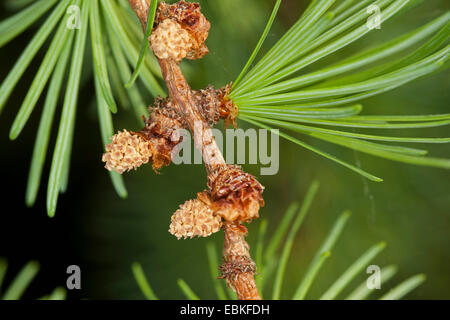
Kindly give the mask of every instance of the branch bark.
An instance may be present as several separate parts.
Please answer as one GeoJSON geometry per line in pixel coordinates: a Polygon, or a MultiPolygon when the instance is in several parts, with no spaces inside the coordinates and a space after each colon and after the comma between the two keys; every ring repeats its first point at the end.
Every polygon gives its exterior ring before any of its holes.
{"type": "Polygon", "coordinates": [[[158,59],[166,85],[168,89],[170,98],[173,100],[175,108],[182,114],[190,130],[194,135],[194,141],[195,145],[202,153],[203,160],[205,164],[208,174],[211,174],[216,167],[222,165],[227,165],[213,135],[212,131],[208,124],[196,106],[196,100],[191,89],[184,76],[178,64],[174,60],[168,59],[158,59]]]}
{"type": "MultiPolygon", "coordinates": [[[[201,151],[207,172],[209,177],[215,174],[219,168],[227,167],[226,163],[220,150],[215,140],[211,129],[208,123],[202,115],[197,101],[191,88],[185,78],[179,66],[178,62],[173,59],[170,58],[166,59],[158,59],[167,88],[174,107],[183,117],[188,127],[193,134],[195,146],[201,151]]],[[[221,277],[226,279],[228,285],[237,293],[238,299],[243,300],[256,300],[261,299],[254,278],[256,267],[250,256],[249,250],[249,246],[245,240],[247,232],[246,227],[242,225],[240,221],[228,221],[223,223],[223,228],[225,236],[223,251],[223,263],[220,268],[222,275],[221,277]]],[[[136,14],[145,30],[150,0],[129,0],[130,5],[136,14]]],[[[262,192],[262,187],[258,191],[262,192]]],[[[248,179],[249,175],[245,174],[248,179]]]]}

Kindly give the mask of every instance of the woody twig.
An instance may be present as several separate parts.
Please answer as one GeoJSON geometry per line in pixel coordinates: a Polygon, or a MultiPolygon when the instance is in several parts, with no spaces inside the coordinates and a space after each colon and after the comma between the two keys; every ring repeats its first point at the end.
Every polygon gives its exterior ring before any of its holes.
{"type": "MultiPolygon", "coordinates": [[[[169,95],[167,99],[157,99],[151,117],[145,120],[145,128],[139,132],[123,131],[114,136],[103,157],[107,169],[117,171],[121,173],[136,168],[145,163],[152,162],[155,171],[171,162],[172,150],[182,139],[173,132],[181,128],[188,128],[193,134],[195,146],[201,151],[208,176],[208,189],[199,193],[196,199],[185,202],[173,215],[169,231],[178,238],[190,238],[196,236],[207,236],[223,228],[225,236],[223,251],[223,263],[220,267],[221,275],[241,300],[260,299],[254,278],[256,267],[249,253],[249,247],[245,239],[248,230],[243,224],[259,217],[259,208],[264,204],[262,196],[263,186],[251,175],[244,172],[237,166],[227,165],[210,129],[220,118],[225,119],[225,124],[234,123],[236,108],[227,97],[229,86],[217,90],[211,87],[197,91],[192,90],[186,80],[179,66],[181,59],[199,59],[209,52],[205,44],[210,28],[210,23],[201,12],[199,4],[181,1],[172,5],[164,3],[159,4],[150,41],[151,47],[159,62],[169,95]]],[[[150,0],[128,0],[145,30],[150,0]]]]}

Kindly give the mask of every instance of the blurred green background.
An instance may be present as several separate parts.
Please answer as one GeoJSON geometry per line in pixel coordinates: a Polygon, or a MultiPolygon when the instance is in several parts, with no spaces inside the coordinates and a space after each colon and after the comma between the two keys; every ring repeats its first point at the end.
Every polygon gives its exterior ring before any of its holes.
{"type": "MultiPolygon", "coordinates": [[[[0,254],[10,261],[7,282],[24,262],[34,258],[42,263],[41,272],[25,297],[30,298],[49,292],[55,285],[65,285],[67,265],[78,264],[82,271],[82,291],[69,292],[69,298],[108,299],[122,299],[143,298],[131,273],[130,264],[135,261],[141,262],[156,294],[163,299],[184,298],[176,283],[177,278],[184,278],[202,299],[215,298],[213,286],[209,276],[205,245],[212,239],[220,251],[223,239],[221,232],[208,239],[177,240],[167,232],[171,215],[179,205],[206,187],[206,173],[201,165],[168,166],[158,175],[148,166],[124,175],[129,194],[126,200],[119,199],[101,162],[102,147],[96,114],[92,81],[87,81],[81,89],[68,193],[60,197],[55,219],[47,218],[45,207],[46,177],[41,188],[38,201],[33,208],[25,208],[24,200],[27,175],[42,102],[19,139],[14,142],[8,140],[9,128],[35,72],[29,72],[19,84],[0,119],[1,168],[2,172],[0,254]]],[[[313,180],[318,179],[321,184],[318,195],[297,237],[287,271],[282,298],[291,296],[315,252],[334,221],[343,210],[350,209],[353,214],[344,232],[310,292],[309,298],[316,298],[360,255],[374,243],[385,240],[388,247],[373,262],[382,266],[393,264],[399,265],[399,272],[384,289],[417,273],[426,273],[427,281],[407,298],[416,299],[450,299],[450,172],[396,163],[313,141],[313,145],[324,146],[331,153],[359,164],[365,169],[385,179],[384,183],[373,183],[338,165],[280,139],[280,170],[276,176],[259,176],[259,166],[243,166],[247,170],[256,175],[266,188],[264,195],[266,204],[260,215],[269,219],[268,235],[272,232],[291,201],[300,201],[313,180]]],[[[221,86],[235,79],[257,42],[273,5],[273,0],[229,0],[217,1],[199,1],[212,26],[208,42],[210,54],[200,61],[187,62],[188,79],[195,89],[211,84],[221,86]]],[[[387,113],[396,114],[448,113],[450,97],[449,75],[448,71],[412,83],[388,93],[362,101],[367,114],[387,113]]],[[[314,66],[322,66],[385,41],[430,21],[450,8],[448,0],[428,1],[372,32],[366,37],[314,66]]],[[[306,1],[285,0],[264,48],[268,48],[294,23],[306,6],[306,1]]],[[[4,79],[16,59],[33,34],[32,29],[0,50],[0,79],[4,79]]],[[[133,115],[122,110],[114,118],[116,128],[139,129],[133,115]]],[[[450,158],[449,145],[437,145],[430,148],[430,155],[450,158]]],[[[450,136],[449,127],[427,129],[430,136],[450,136]]],[[[253,244],[259,221],[249,225],[249,243],[253,244]]],[[[368,276],[363,274],[353,282],[358,284],[368,276]]],[[[2,9],[1,19],[11,14],[2,9]]],[[[37,70],[35,60],[29,70],[37,70]]]]}

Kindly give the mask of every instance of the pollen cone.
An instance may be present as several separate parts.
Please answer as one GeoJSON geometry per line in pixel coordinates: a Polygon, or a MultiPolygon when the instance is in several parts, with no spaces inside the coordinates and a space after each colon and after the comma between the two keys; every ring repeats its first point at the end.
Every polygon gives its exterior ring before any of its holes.
{"type": "Polygon", "coordinates": [[[218,216],[214,215],[213,211],[204,203],[198,199],[186,201],[172,216],[169,232],[178,238],[191,238],[196,236],[201,237],[207,237],[214,233],[219,231],[222,225],[221,218],[218,216]]]}
{"type": "Polygon", "coordinates": [[[143,164],[148,163],[152,155],[150,143],[149,141],[139,135],[131,133],[125,129],[124,131],[120,131],[112,137],[112,142],[106,146],[106,153],[103,154],[102,161],[106,163],[105,168],[110,171],[114,170],[121,174],[127,171],[138,168],[143,164]]]}

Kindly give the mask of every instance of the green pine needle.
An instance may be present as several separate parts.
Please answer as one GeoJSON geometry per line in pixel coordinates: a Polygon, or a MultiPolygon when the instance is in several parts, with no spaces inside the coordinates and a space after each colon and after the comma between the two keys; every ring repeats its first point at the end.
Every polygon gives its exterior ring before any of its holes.
{"type": "MultiPolygon", "coordinates": [[[[267,260],[263,259],[262,251],[267,225],[267,219],[261,222],[256,242],[256,258],[258,269],[256,276],[259,291],[262,298],[265,285],[271,280],[273,271],[276,270],[273,286],[272,295],[274,299],[279,299],[281,295],[281,286],[285,279],[285,271],[295,237],[318,189],[318,182],[313,182],[310,187],[305,197],[302,207],[298,210],[298,204],[294,203],[290,205],[281,220],[270,239],[271,248],[278,248],[279,239],[286,238],[280,257],[279,259],[274,252],[267,255],[267,260]],[[286,228],[287,223],[292,228],[286,228]]],[[[351,214],[346,210],[338,218],[313,258],[293,296],[294,301],[304,299],[326,260],[331,257],[331,253],[345,226],[351,214]]],[[[380,242],[372,247],[351,265],[333,284],[323,295],[321,299],[335,299],[343,290],[347,288],[356,275],[360,272],[385,248],[385,242],[380,242]]],[[[219,259],[214,244],[210,241],[207,245],[207,255],[213,284],[220,299],[224,299],[226,297],[222,284],[217,278],[218,263],[219,259]]],[[[413,290],[423,282],[425,276],[419,275],[407,280],[385,294],[382,298],[387,299],[399,299],[413,290]]],[[[352,291],[346,299],[357,300],[365,299],[375,291],[368,288],[366,280],[352,291]]],[[[398,269],[394,266],[389,266],[381,269],[381,280],[382,289],[387,281],[393,277],[398,269]]],[[[199,298],[183,280],[179,279],[178,284],[182,292],[188,299],[196,300],[199,298]]],[[[140,287],[149,286],[138,263],[134,263],[136,270],[132,270],[140,287]]],[[[236,299],[236,295],[227,286],[227,290],[231,299],[236,299]]]]}
{"type": "Polygon", "coordinates": [[[178,279],[177,282],[177,283],[179,287],[186,297],[187,299],[192,300],[200,300],[198,296],[194,293],[188,284],[182,279],[178,279]]]}
{"type": "Polygon", "coordinates": [[[64,288],[60,287],[56,287],[48,297],[48,300],[65,300],[67,295],[67,291],[64,288]]]}
{"type": "Polygon", "coordinates": [[[73,34],[72,32],[69,39],[66,43],[51,79],[43,110],[36,137],[28,179],[26,194],[26,202],[27,206],[32,206],[35,202],[48,149],[48,145],[50,137],[52,125],[65,73],[67,64],[71,53],[73,40],[73,34]]]}
{"type": "MultiPolygon", "coordinates": [[[[255,261],[257,268],[259,274],[266,271],[262,269],[264,269],[265,263],[263,263],[264,241],[265,236],[266,234],[268,223],[267,219],[262,219],[259,225],[257,240],[255,248],[255,261]]],[[[257,276],[256,276],[255,280],[258,288],[262,288],[263,286],[264,281],[265,277],[257,276]]],[[[261,291],[259,295],[262,295],[261,291]]]]}
{"type": "MultiPolygon", "coordinates": [[[[135,13],[130,6],[128,0],[118,0],[120,7],[120,11],[122,20],[125,24],[129,32],[130,38],[137,49],[141,48],[142,40],[143,33],[141,25],[135,13]]],[[[153,53],[144,56],[144,63],[142,67],[149,70],[154,75],[161,79],[163,78],[159,63],[153,53]]],[[[186,66],[183,67],[186,68],[186,66]]]]}
{"type": "Polygon", "coordinates": [[[94,66],[95,71],[98,76],[98,80],[101,88],[104,99],[111,111],[111,112],[116,113],[117,111],[117,106],[114,100],[108,76],[107,66],[105,56],[104,49],[104,45],[102,37],[101,21],[99,11],[99,0],[90,0],[90,9],[89,7],[90,12],[89,16],[91,35],[92,47],[94,66]]]}
{"type": "MultiPolygon", "coordinates": [[[[97,107],[103,146],[110,143],[110,137],[114,134],[113,129],[112,118],[107,106],[103,97],[100,93],[100,81],[98,76],[96,72],[94,72],[95,86],[96,87],[97,107]]],[[[116,172],[110,171],[109,174],[111,178],[114,187],[118,195],[122,198],[126,198],[128,194],[124,183],[122,175],[116,172]]]]}
{"type": "MultiPolygon", "coordinates": [[[[338,130],[328,129],[320,127],[308,126],[295,123],[291,123],[286,121],[282,121],[247,115],[241,117],[243,118],[247,118],[278,126],[278,127],[287,129],[302,133],[322,133],[339,136],[370,140],[394,142],[413,143],[450,143],[450,138],[432,138],[410,137],[403,137],[387,136],[363,134],[338,130]]],[[[312,120],[302,119],[302,122],[315,124],[340,126],[344,126],[356,128],[357,124],[333,121],[333,122],[320,121],[313,122],[312,120]]],[[[358,126],[362,126],[366,128],[372,128],[377,125],[369,122],[366,124],[362,123],[358,126]]],[[[447,123],[447,121],[441,122],[439,120],[438,124],[447,123]]],[[[429,125],[426,121],[423,126],[429,125]]]]}
{"type": "MultiPolygon", "coordinates": [[[[367,281],[365,281],[360,284],[346,299],[347,300],[361,300],[365,299],[376,290],[372,289],[369,289],[368,284],[367,286],[367,281]]],[[[383,288],[384,284],[388,281],[395,275],[397,271],[397,267],[392,265],[382,268],[380,271],[381,275],[381,279],[380,282],[381,288],[379,289],[383,288]]]]}
{"type": "Polygon", "coordinates": [[[368,145],[366,142],[355,139],[341,137],[316,133],[311,134],[311,135],[322,140],[328,141],[336,144],[372,155],[395,161],[417,165],[435,167],[445,169],[450,169],[450,159],[446,159],[429,157],[418,156],[401,153],[392,152],[392,151],[381,148],[372,148],[372,145],[368,145]]]}
{"type": "MultiPolygon", "coordinates": [[[[350,45],[371,32],[366,23],[370,15],[366,10],[369,4],[378,5],[382,10],[381,23],[399,16],[424,1],[421,0],[352,0],[313,0],[298,20],[262,58],[251,68],[265,41],[281,5],[281,0],[277,0],[255,49],[234,83],[230,96],[239,108],[239,118],[257,126],[273,130],[280,128],[309,136],[337,145],[387,159],[412,164],[445,168],[450,168],[450,160],[428,157],[426,150],[378,142],[417,143],[449,143],[450,137],[427,137],[420,135],[410,137],[358,132],[367,129],[421,129],[450,125],[450,115],[365,115],[358,101],[395,89],[412,81],[447,69],[450,65],[450,44],[450,12],[446,12],[423,26],[374,47],[315,71],[315,63],[350,45]],[[352,128],[348,132],[341,128],[352,128]]],[[[71,58],[71,66],[58,136],[53,157],[48,188],[47,203],[49,215],[54,215],[58,194],[67,190],[74,133],[77,98],[85,46],[79,38],[89,27],[92,44],[93,70],[96,74],[97,99],[113,112],[117,111],[115,97],[125,107],[131,105],[137,118],[148,115],[146,104],[138,86],[133,86],[137,77],[153,96],[166,96],[160,83],[161,73],[155,58],[148,54],[148,39],[152,29],[158,1],[152,1],[143,40],[140,27],[126,0],[113,1],[103,0],[41,0],[33,2],[26,0],[13,5],[22,10],[0,23],[0,48],[17,37],[41,18],[47,16],[0,86],[0,114],[13,91],[44,44],[49,43],[42,61],[11,127],[10,138],[15,140],[23,130],[47,85],[50,81],[38,131],[30,171],[26,196],[26,205],[32,205],[36,198],[48,146],[52,123],[64,77],[62,60],[71,58]],[[78,31],[65,28],[65,12],[69,5],[82,5],[88,9],[80,12],[87,22],[78,31]],[[78,34],[73,50],[65,48],[74,34],[78,34]],[[130,64],[136,67],[133,73],[130,69],[130,64]]],[[[381,179],[308,144],[284,132],[278,132],[281,137],[337,162],[375,182],[381,179]]],[[[99,107],[99,119],[103,143],[107,134],[113,133],[112,118],[99,107]]],[[[120,196],[124,197],[126,192],[122,179],[118,174],[111,174],[113,184],[120,196]]]]}
{"type": "Polygon", "coordinates": [[[322,109],[314,108],[292,107],[287,108],[282,106],[241,106],[239,111],[241,115],[253,116],[265,118],[285,120],[292,121],[305,122],[309,119],[332,119],[345,118],[346,121],[348,117],[358,115],[362,110],[362,105],[356,105],[343,107],[322,109]]]}
{"type": "Polygon", "coordinates": [[[292,226],[287,236],[282,252],[276,274],[275,279],[272,297],[272,299],[276,300],[280,298],[281,294],[281,288],[287,263],[289,257],[294,243],[294,239],[310,207],[319,187],[319,183],[315,180],[310,187],[306,195],[302,205],[295,218],[292,224],[292,226]]]}
{"type": "Polygon", "coordinates": [[[122,82],[122,77],[114,60],[113,55],[111,51],[110,45],[107,45],[105,49],[105,56],[107,67],[110,77],[111,82],[111,86],[114,96],[117,97],[118,105],[124,109],[122,110],[131,111],[131,102],[129,99],[128,94],[125,87],[122,82]]]}
{"type": "MultiPolygon", "coordinates": [[[[111,28],[105,27],[108,35],[109,43],[111,47],[111,52],[121,78],[121,83],[125,83],[131,76],[131,71],[125,56],[120,45],[111,28]]],[[[149,113],[142,97],[139,91],[136,86],[132,86],[125,89],[137,117],[142,122],[142,115],[148,117],[149,113]]]]}
{"type": "MultiPolygon", "coordinates": [[[[276,270],[272,293],[273,299],[279,299],[281,295],[281,286],[285,279],[286,265],[292,249],[294,239],[318,189],[319,184],[316,180],[311,185],[306,194],[302,207],[298,210],[298,203],[292,203],[288,208],[270,239],[270,248],[279,248],[279,239],[286,238],[280,258],[270,249],[267,260],[263,259],[262,251],[267,225],[267,219],[261,222],[256,242],[256,258],[258,269],[256,276],[256,281],[262,298],[264,287],[270,280],[273,270],[276,270]],[[291,228],[286,228],[287,223],[291,228]]],[[[351,214],[345,210],[336,221],[312,260],[295,292],[293,299],[298,300],[304,299],[318,275],[321,268],[326,260],[331,257],[331,253],[345,226],[351,214]]],[[[385,242],[380,242],[372,247],[351,265],[333,284],[323,295],[321,299],[334,299],[347,287],[357,274],[363,270],[385,247],[385,242]]],[[[422,283],[424,279],[423,275],[418,275],[406,281],[387,293],[381,298],[392,299],[399,299],[413,290],[422,283]]],[[[213,242],[208,242],[207,247],[207,254],[213,283],[216,288],[216,292],[221,299],[225,297],[221,283],[217,280],[217,269],[219,259],[213,242]]],[[[357,300],[366,299],[374,290],[369,289],[365,280],[352,291],[346,299],[357,300]]],[[[395,275],[397,269],[394,265],[381,269],[381,282],[382,286],[395,275]]],[[[183,280],[179,279],[178,284],[182,291],[188,299],[198,299],[198,297],[183,280]]],[[[231,299],[236,299],[235,294],[230,294],[231,299]]],[[[228,288],[228,292],[232,291],[228,288]]]]}
{"type": "MultiPolygon", "coordinates": [[[[60,125],[57,138],[50,171],[47,194],[47,211],[49,218],[55,215],[58,196],[61,184],[63,170],[66,159],[66,155],[72,147],[68,143],[74,128],[74,121],[78,97],[81,74],[82,69],[87,32],[87,28],[85,27],[77,31],[69,76],[60,125]]],[[[89,14],[89,1],[83,0],[81,10],[82,13],[81,20],[81,26],[87,26],[89,14]]]]}
{"type": "Polygon", "coordinates": [[[209,242],[206,246],[208,260],[210,271],[212,282],[214,285],[215,290],[217,295],[220,300],[227,300],[227,297],[225,291],[223,287],[223,283],[218,278],[219,274],[218,273],[218,265],[217,261],[219,261],[216,248],[213,242],[209,242]]]}
{"type": "Polygon", "coordinates": [[[346,270],[320,298],[322,300],[331,300],[335,298],[353,279],[359,272],[366,268],[369,262],[373,259],[385,248],[386,244],[385,242],[381,242],[372,247],[366,252],[346,270]]]}
{"type": "Polygon", "coordinates": [[[10,139],[15,140],[22,131],[31,114],[53,71],[64,45],[68,40],[70,30],[66,27],[65,23],[61,23],[44,58],[38,71],[17,114],[10,131],[10,139]]]}
{"type": "Polygon", "coordinates": [[[3,5],[4,5],[5,8],[11,11],[15,11],[23,9],[26,5],[27,6],[36,1],[37,0],[5,0],[3,5]]]}
{"type": "MultiPolygon", "coordinates": [[[[234,89],[237,93],[244,90],[242,88],[250,88],[267,76],[270,75],[281,68],[295,57],[299,52],[299,47],[308,43],[309,36],[314,29],[313,26],[333,3],[336,0],[325,0],[321,1],[314,1],[302,17],[291,30],[288,31],[285,35],[253,69],[248,73],[239,86],[234,89]]],[[[230,97],[235,98],[232,90],[230,97]]]]}
{"type": "Polygon", "coordinates": [[[144,61],[145,56],[148,50],[149,44],[149,37],[150,37],[155,19],[156,12],[158,4],[158,0],[152,0],[148,12],[148,16],[144,35],[144,39],[142,43],[138,61],[134,72],[131,78],[125,87],[129,88],[133,85],[139,74],[140,69],[144,61]]]}
{"type": "Polygon", "coordinates": [[[397,300],[402,298],[409,293],[419,286],[426,280],[426,276],[422,274],[419,274],[408,279],[394,288],[389,292],[381,297],[380,300],[397,300]]]}
{"type": "Polygon", "coordinates": [[[317,252],[310,264],[302,280],[297,288],[293,297],[293,300],[303,300],[308,292],[310,287],[326,259],[330,256],[330,252],[333,248],[340,235],[350,216],[350,212],[345,210],[338,219],[333,226],[327,237],[320,248],[317,252]]]}
{"type": "Polygon", "coordinates": [[[57,6],[39,29],[39,30],[23,51],[21,55],[14,65],[14,66],[3,81],[0,87],[0,115],[8,99],[16,85],[21,78],[33,59],[48,37],[60,20],[71,0],[63,0],[57,6]]]}
{"type": "Polygon", "coordinates": [[[38,272],[40,267],[38,262],[34,261],[28,262],[16,276],[5,292],[2,298],[4,300],[17,300],[21,298],[29,284],[35,277],[38,272]]]}
{"type": "Polygon", "coordinates": [[[380,89],[387,87],[399,82],[411,81],[428,74],[432,73],[437,70],[448,60],[450,53],[450,45],[439,51],[433,55],[411,65],[384,75],[379,76],[368,80],[355,83],[348,85],[342,85],[333,87],[312,89],[279,94],[256,97],[235,98],[236,104],[257,105],[261,105],[277,103],[291,104],[310,100],[336,97],[351,94],[355,94],[366,91],[380,89]]]}
{"type": "MultiPolygon", "coordinates": [[[[138,59],[137,42],[131,41],[132,35],[126,32],[125,24],[129,22],[128,13],[130,9],[127,3],[128,11],[118,9],[117,4],[111,1],[95,0],[91,1],[77,0],[47,1],[41,0],[33,3],[25,1],[17,4],[18,13],[0,23],[0,47],[15,38],[48,12],[48,16],[22,53],[0,86],[0,112],[2,111],[13,91],[44,44],[49,43],[36,74],[11,127],[10,138],[15,140],[23,130],[47,85],[49,83],[32,157],[25,200],[28,206],[33,205],[36,199],[48,150],[53,120],[57,108],[60,91],[66,90],[64,103],[51,165],[47,196],[47,210],[49,216],[53,216],[56,209],[58,194],[66,191],[68,187],[72,146],[75,130],[76,109],[85,53],[87,32],[89,28],[92,45],[88,47],[92,54],[86,65],[96,74],[96,90],[98,101],[108,106],[111,112],[117,112],[115,96],[125,105],[132,105],[138,119],[142,123],[142,116],[148,116],[147,106],[138,88],[134,86],[126,89],[122,86],[131,78],[129,63],[135,64],[138,59]],[[65,15],[69,5],[81,7],[80,29],[67,27],[67,20],[74,17],[65,15]],[[66,66],[70,62],[68,80],[66,81],[66,66]],[[109,77],[114,87],[113,93],[109,77]],[[72,42],[76,36],[73,47],[72,42]]],[[[161,76],[160,70],[156,72],[157,63],[146,56],[140,70],[140,77],[144,85],[154,96],[158,95],[165,96],[165,92],[154,75],[161,76]]],[[[105,108],[99,107],[99,120],[103,142],[107,143],[106,134],[113,134],[112,117],[103,112],[105,108]]],[[[127,193],[120,175],[110,172],[114,187],[121,197],[126,197],[127,193]]],[[[133,33],[140,30],[133,24],[133,33]]]]}
{"type": "Polygon", "coordinates": [[[296,202],[292,202],[289,206],[286,211],[283,215],[282,219],[271,239],[265,251],[264,256],[264,260],[266,263],[271,260],[275,259],[275,252],[279,249],[281,242],[293,220],[297,211],[299,204],[296,202]]]}
{"type": "MultiPolygon", "coordinates": [[[[439,17],[426,25],[379,46],[358,54],[333,65],[315,72],[309,73],[283,81],[277,83],[264,88],[252,91],[250,95],[254,97],[272,94],[299,88],[338,75],[360,68],[401,51],[421,41],[435,32],[443,27],[442,32],[441,38],[447,38],[450,34],[450,28],[442,26],[449,24],[450,12],[439,17]]],[[[355,79],[347,77],[343,83],[355,82],[355,79]]],[[[427,54],[434,52],[437,48],[433,47],[426,51],[427,54]]],[[[368,74],[373,77],[374,73],[372,69],[368,74]]]]}
{"type": "Polygon", "coordinates": [[[135,262],[131,266],[133,274],[141,290],[145,297],[149,300],[158,300],[157,296],[155,295],[153,290],[148,282],[141,265],[139,263],[135,262]]]}
{"type": "Polygon", "coordinates": [[[52,7],[53,7],[57,0],[41,0],[34,3],[13,16],[0,22],[0,48],[18,36],[43,15],[52,7]]]}
{"type": "Polygon", "coordinates": [[[271,28],[281,4],[281,0],[277,0],[273,9],[271,16],[270,16],[262,35],[261,36],[255,48],[241,72],[235,81],[234,80],[233,86],[236,87],[244,76],[252,64],[260,50],[271,28]]]}
{"type": "MultiPolygon", "coordinates": [[[[396,0],[382,0],[342,1],[334,7],[332,1],[319,0],[313,1],[296,23],[238,83],[233,86],[230,96],[239,108],[238,118],[257,126],[268,129],[284,128],[349,148],[387,159],[412,164],[448,168],[450,160],[426,157],[427,150],[370,142],[366,140],[406,143],[450,143],[450,137],[425,137],[419,136],[407,137],[344,131],[340,127],[360,129],[421,129],[450,125],[449,115],[405,115],[399,116],[381,115],[367,116],[363,114],[361,105],[347,105],[397,88],[419,78],[439,72],[449,67],[450,49],[448,42],[450,35],[450,12],[446,12],[427,24],[387,42],[319,70],[296,74],[303,69],[360,39],[371,31],[366,24],[369,14],[366,10],[368,5],[375,4],[382,9],[381,23],[399,15],[417,5],[422,1],[396,0]],[[391,57],[389,61],[371,67],[371,64],[391,57]],[[415,49],[410,53],[402,53],[411,48],[415,49]],[[399,59],[395,55],[400,53],[404,54],[399,59]],[[337,127],[330,130],[324,126],[337,127]]],[[[374,181],[382,180],[360,169],[285,133],[279,132],[281,137],[339,163],[374,181]]]]}
{"type": "Polygon", "coordinates": [[[260,122],[256,121],[251,118],[242,116],[241,119],[247,122],[262,128],[269,130],[274,133],[287,140],[316,153],[328,159],[336,162],[344,166],[370,180],[376,182],[380,182],[384,180],[371,174],[365,171],[360,168],[341,160],[334,156],[318,149],[303,142],[302,141],[284,133],[276,130],[260,122]]]}
{"type": "MultiPolygon", "coordinates": [[[[106,0],[100,0],[105,11],[105,15],[104,16],[107,21],[107,25],[113,30],[114,34],[119,40],[122,49],[130,64],[136,65],[139,58],[139,54],[137,49],[125,31],[126,29],[124,21],[125,17],[122,17],[119,10],[114,2],[106,0]]],[[[165,92],[154,76],[148,68],[141,68],[139,75],[142,79],[143,83],[153,96],[166,96],[165,92]]]]}

